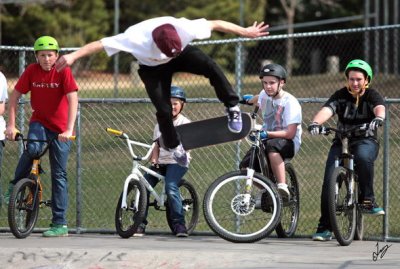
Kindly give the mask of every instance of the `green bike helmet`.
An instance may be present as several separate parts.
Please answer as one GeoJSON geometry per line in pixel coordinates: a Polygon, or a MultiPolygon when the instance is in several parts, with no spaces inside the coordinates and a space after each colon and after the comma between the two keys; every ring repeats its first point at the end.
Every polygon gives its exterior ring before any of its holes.
{"type": "Polygon", "coordinates": [[[357,70],[363,72],[364,74],[367,78],[369,82],[370,83],[371,83],[373,76],[373,72],[371,67],[368,63],[364,61],[359,59],[355,59],[355,60],[350,61],[346,67],[345,72],[346,77],[348,77],[348,74],[350,70],[357,70]]]}
{"type": "Polygon", "coordinates": [[[60,49],[58,43],[56,39],[50,36],[42,36],[37,39],[34,44],[34,51],[53,50],[57,51],[57,53],[60,49]]]}

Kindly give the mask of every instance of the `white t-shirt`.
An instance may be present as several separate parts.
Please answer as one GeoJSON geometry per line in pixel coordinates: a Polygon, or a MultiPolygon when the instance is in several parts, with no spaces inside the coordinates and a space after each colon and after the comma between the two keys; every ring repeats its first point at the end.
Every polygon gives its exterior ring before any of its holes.
{"type": "Polygon", "coordinates": [[[293,140],[295,148],[295,153],[297,153],[300,147],[301,142],[302,126],[301,128],[302,118],[302,112],[301,107],[298,101],[294,96],[289,93],[285,91],[282,97],[278,99],[274,99],[266,94],[266,93],[263,89],[259,95],[258,104],[262,112],[263,122],[263,129],[266,131],[270,131],[287,130],[288,125],[293,124],[297,124],[297,129],[296,134],[293,140]]]}
{"type": "Polygon", "coordinates": [[[209,22],[205,19],[189,20],[185,18],[176,18],[168,16],[146,20],[129,27],[125,32],[117,35],[100,39],[108,56],[110,56],[120,51],[124,51],[130,53],[138,60],[139,64],[150,66],[155,66],[167,63],[172,59],[161,52],[153,40],[152,35],[153,30],[159,26],[165,24],[172,24],[176,29],[178,34],[181,39],[182,46],[182,50],[192,41],[196,39],[205,39],[211,37],[211,28],[209,22]]]}
{"type": "MultiPolygon", "coordinates": [[[[0,71],[0,103],[5,103],[8,97],[7,88],[7,82],[5,77],[0,71]]],[[[6,124],[4,119],[2,115],[0,115],[0,140],[4,140],[5,139],[5,135],[4,132],[6,128],[6,124]]]]}
{"type": "MultiPolygon", "coordinates": [[[[170,152],[161,147],[160,148],[158,163],[161,164],[168,164],[177,163],[173,158],[173,153],[170,152]]],[[[173,125],[176,126],[192,122],[187,118],[181,114],[179,114],[173,121],[173,125]]],[[[161,136],[161,133],[159,129],[159,125],[157,123],[156,125],[153,134],[153,140],[155,140],[161,136]]],[[[189,161],[190,159],[190,155],[187,151],[188,157],[189,161]]]]}

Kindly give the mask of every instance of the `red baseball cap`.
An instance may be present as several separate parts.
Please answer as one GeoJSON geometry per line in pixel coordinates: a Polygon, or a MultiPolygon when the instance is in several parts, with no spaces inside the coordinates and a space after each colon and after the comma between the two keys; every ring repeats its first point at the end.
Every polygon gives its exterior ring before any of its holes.
{"type": "Polygon", "coordinates": [[[163,53],[169,57],[175,57],[180,53],[182,49],[182,45],[181,40],[174,26],[170,24],[164,24],[159,26],[153,30],[152,35],[153,39],[157,46],[161,51],[163,53]]]}

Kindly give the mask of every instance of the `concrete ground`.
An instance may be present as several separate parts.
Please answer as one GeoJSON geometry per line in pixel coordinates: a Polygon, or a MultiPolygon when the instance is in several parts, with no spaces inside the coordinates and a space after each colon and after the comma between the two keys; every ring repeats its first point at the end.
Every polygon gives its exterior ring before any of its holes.
{"type": "Polygon", "coordinates": [[[138,238],[121,239],[116,235],[92,234],[71,234],[67,237],[61,238],[44,238],[39,234],[33,234],[25,239],[16,239],[11,233],[0,233],[0,269],[58,269],[77,268],[81,269],[152,268],[162,269],[167,268],[181,269],[193,268],[236,268],[333,268],[377,268],[381,269],[392,268],[400,268],[400,243],[390,242],[355,241],[348,247],[339,246],[335,240],[327,242],[314,242],[307,238],[295,239],[286,239],[268,238],[252,244],[235,244],[213,236],[194,235],[187,238],[177,238],[171,235],[148,235],[138,238]]]}

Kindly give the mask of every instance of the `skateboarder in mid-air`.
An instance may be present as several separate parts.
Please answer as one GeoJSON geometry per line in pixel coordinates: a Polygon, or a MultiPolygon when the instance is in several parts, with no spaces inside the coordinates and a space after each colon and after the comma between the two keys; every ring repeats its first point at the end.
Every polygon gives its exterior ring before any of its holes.
{"type": "Polygon", "coordinates": [[[269,26],[264,24],[255,22],[252,26],[245,28],[229,22],[220,20],[209,20],[203,19],[189,20],[185,18],[168,17],[155,18],[143,21],[130,27],[123,33],[96,41],[87,44],[78,50],[63,56],[56,63],[57,70],[61,70],[65,67],[72,64],[78,59],[103,50],[110,56],[120,51],[131,53],[138,60],[140,67],[138,72],[149,96],[157,111],[156,114],[165,147],[171,151],[175,160],[183,167],[187,162],[187,155],[179,139],[173,124],[170,100],[170,90],[172,77],[175,72],[186,72],[207,77],[213,86],[220,101],[224,103],[228,117],[228,126],[231,132],[238,133],[242,130],[242,122],[240,110],[238,104],[239,98],[222,71],[213,60],[199,49],[187,44],[196,39],[205,39],[210,37],[212,31],[236,34],[245,37],[254,38],[269,35],[266,31],[269,26]]]}

